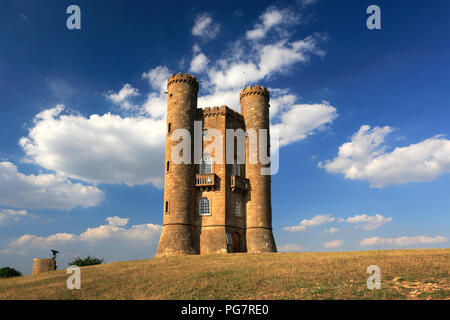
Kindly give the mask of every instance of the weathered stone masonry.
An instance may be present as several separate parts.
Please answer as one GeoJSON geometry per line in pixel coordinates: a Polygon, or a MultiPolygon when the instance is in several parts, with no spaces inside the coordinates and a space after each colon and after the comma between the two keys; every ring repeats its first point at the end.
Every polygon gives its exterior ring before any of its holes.
{"type": "MultiPolygon", "coordinates": [[[[200,172],[201,165],[194,163],[194,121],[202,121],[203,130],[216,129],[222,132],[223,138],[224,154],[226,149],[226,129],[237,129],[250,130],[269,129],[269,92],[266,88],[256,85],[245,88],[240,94],[241,114],[225,106],[201,109],[197,108],[198,81],[193,75],[177,73],[169,78],[167,87],[168,93],[167,128],[165,161],[164,210],[163,228],[156,257],[181,254],[198,254],[244,252],[277,252],[272,230],[271,185],[270,175],[261,175],[262,163],[249,164],[248,141],[246,145],[245,164],[225,164],[226,154],[223,155],[223,164],[212,162],[207,168],[208,172],[200,172]],[[191,135],[191,164],[176,164],[171,161],[172,148],[180,142],[170,140],[172,132],[177,129],[187,129],[191,135]],[[203,201],[202,209],[199,205],[203,201]]],[[[211,142],[203,141],[203,149],[211,142]]]]}

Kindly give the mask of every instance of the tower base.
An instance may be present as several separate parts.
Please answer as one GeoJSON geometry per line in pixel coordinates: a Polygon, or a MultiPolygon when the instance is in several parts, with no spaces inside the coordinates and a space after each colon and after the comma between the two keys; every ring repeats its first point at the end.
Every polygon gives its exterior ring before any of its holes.
{"type": "Polygon", "coordinates": [[[157,252],[154,258],[176,255],[188,255],[199,254],[195,248],[192,237],[192,230],[190,225],[175,224],[173,225],[165,225],[163,226],[157,252]]]}
{"type": "Polygon", "coordinates": [[[277,248],[275,242],[272,230],[273,229],[261,227],[255,227],[251,228],[247,228],[247,253],[277,252],[277,248]]]}

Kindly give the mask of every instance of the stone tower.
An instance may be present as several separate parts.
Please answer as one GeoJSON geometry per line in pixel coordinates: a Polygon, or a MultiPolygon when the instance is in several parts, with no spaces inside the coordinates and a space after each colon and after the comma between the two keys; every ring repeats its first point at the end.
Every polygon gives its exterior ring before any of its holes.
{"type": "MultiPolygon", "coordinates": [[[[266,165],[262,164],[259,157],[254,165],[249,159],[250,155],[248,142],[246,145],[246,178],[251,182],[251,188],[246,197],[247,219],[247,252],[276,252],[276,247],[272,231],[271,185],[271,175],[261,175],[261,169],[265,168],[270,169],[270,163],[266,165]]],[[[241,112],[244,118],[246,125],[247,132],[253,129],[258,134],[261,129],[267,130],[266,150],[270,151],[269,116],[269,92],[266,88],[256,85],[253,87],[250,86],[240,92],[240,96],[241,112]]],[[[259,155],[262,144],[260,140],[261,135],[257,134],[257,154],[259,155]]]]}
{"type": "Polygon", "coordinates": [[[164,218],[162,232],[158,248],[157,255],[184,254],[195,254],[196,252],[193,236],[192,214],[193,210],[192,203],[192,193],[194,186],[194,172],[192,164],[176,164],[172,163],[171,158],[172,149],[179,141],[172,141],[171,138],[174,128],[182,128],[188,130],[192,138],[194,131],[194,123],[197,105],[198,83],[197,79],[189,74],[183,75],[181,73],[169,77],[167,87],[168,99],[165,164],[164,205],[164,218]]]}
{"type": "Polygon", "coordinates": [[[249,162],[249,153],[248,138],[243,137],[242,141],[245,146],[245,165],[238,162],[236,155],[237,141],[233,163],[226,163],[227,155],[227,129],[247,131],[252,128],[258,134],[260,129],[269,130],[269,91],[263,87],[249,86],[240,93],[241,114],[225,106],[201,109],[197,107],[198,81],[193,75],[179,73],[170,77],[167,85],[168,99],[165,165],[164,214],[162,232],[156,257],[183,254],[198,254],[244,252],[277,252],[272,230],[272,215],[271,208],[270,175],[261,175],[261,169],[271,165],[259,162],[249,162]],[[175,129],[185,129],[190,133],[191,162],[178,164],[172,163],[172,149],[181,142],[172,140],[175,129]],[[218,139],[223,142],[223,162],[218,161],[217,151],[207,152],[209,144],[218,139]],[[200,163],[194,162],[194,142],[200,135],[201,159],[200,163]],[[203,131],[194,133],[200,124],[203,131]],[[220,134],[214,137],[213,132],[220,134]]]}

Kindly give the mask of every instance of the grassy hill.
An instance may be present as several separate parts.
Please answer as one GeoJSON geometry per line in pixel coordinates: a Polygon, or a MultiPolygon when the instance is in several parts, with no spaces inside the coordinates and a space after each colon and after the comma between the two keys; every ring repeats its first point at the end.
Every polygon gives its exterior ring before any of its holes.
{"type": "Polygon", "coordinates": [[[315,253],[239,254],[200,256],[187,256],[120,262],[81,268],[82,290],[68,290],[66,286],[67,274],[62,270],[40,275],[9,279],[0,279],[0,299],[450,299],[450,249],[428,249],[426,250],[405,250],[315,253]],[[366,268],[373,263],[381,268],[381,290],[367,290],[366,283],[368,276],[366,268]]]}

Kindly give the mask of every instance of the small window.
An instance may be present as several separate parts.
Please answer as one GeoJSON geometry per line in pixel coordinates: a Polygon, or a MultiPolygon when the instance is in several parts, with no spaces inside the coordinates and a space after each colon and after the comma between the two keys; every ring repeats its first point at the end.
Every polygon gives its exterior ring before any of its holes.
{"type": "Polygon", "coordinates": [[[168,133],[169,135],[172,131],[171,123],[169,121],[168,126],[168,133]]]}
{"type": "Polygon", "coordinates": [[[166,214],[169,213],[169,202],[167,201],[165,202],[165,206],[164,210],[166,214]]]}
{"type": "Polygon", "coordinates": [[[241,204],[240,200],[236,200],[234,203],[233,212],[234,210],[234,215],[238,217],[241,217],[241,204]]]}
{"type": "Polygon", "coordinates": [[[170,92],[169,97],[172,97],[173,94],[171,93],[170,92]]]}
{"type": "Polygon", "coordinates": [[[211,174],[212,172],[212,160],[210,156],[209,155],[205,155],[202,160],[201,164],[200,165],[200,174],[211,174]]]}
{"type": "Polygon", "coordinates": [[[209,199],[207,198],[201,198],[199,205],[199,214],[203,216],[204,215],[210,215],[210,206],[209,199]]]}
{"type": "Polygon", "coordinates": [[[166,170],[166,172],[170,172],[170,161],[167,161],[166,170]]]}
{"type": "Polygon", "coordinates": [[[235,175],[240,176],[240,165],[238,164],[233,164],[232,167],[232,175],[235,175]]]}

